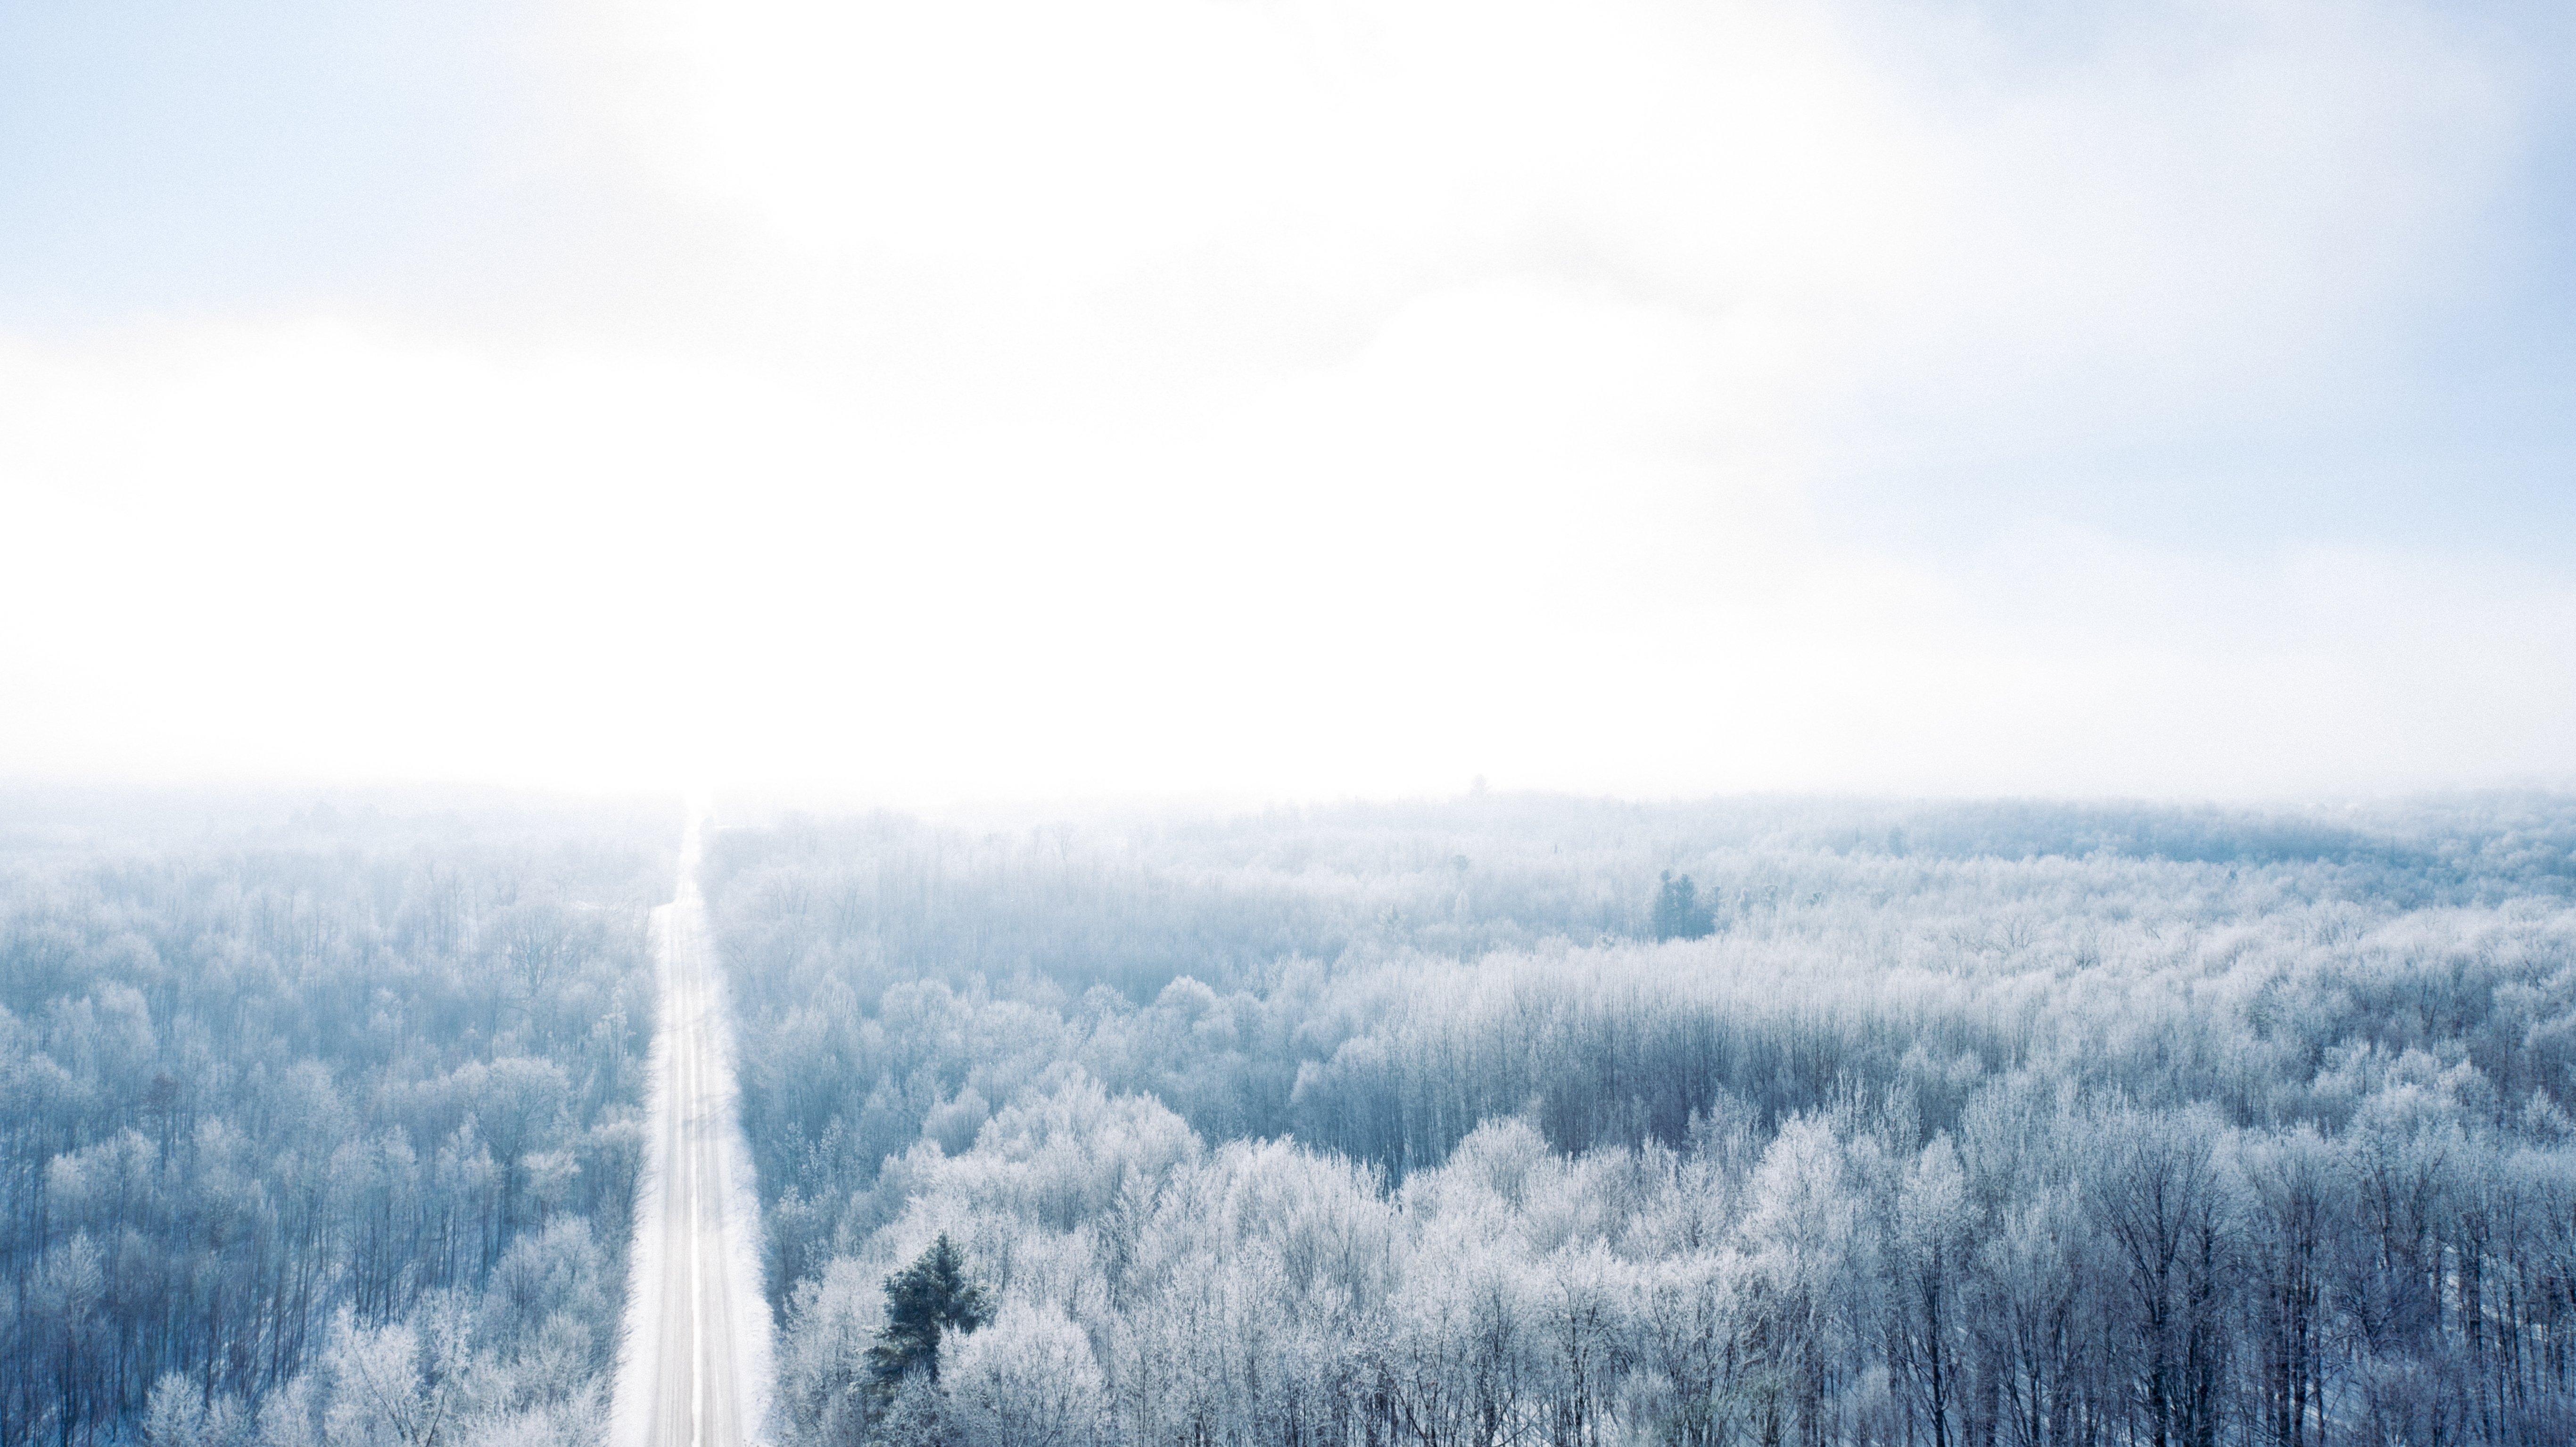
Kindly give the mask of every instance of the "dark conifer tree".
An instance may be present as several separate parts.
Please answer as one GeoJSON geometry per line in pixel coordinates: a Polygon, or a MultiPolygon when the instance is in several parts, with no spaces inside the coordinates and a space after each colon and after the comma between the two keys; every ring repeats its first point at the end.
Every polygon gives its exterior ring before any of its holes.
{"type": "Polygon", "coordinates": [[[945,1332],[970,1333],[989,1322],[992,1312],[983,1289],[967,1280],[964,1259],[944,1233],[911,1266],[887,1278],[887,1320],[869,1354],[869,1371],[875,1389],[889,1400],[907,1374],[921,1369],[934,1384],[938,1379],[940,1343],[945,1332]]]}
{"type": "Polygon", "coordinates": [[[1652,911],[1652,928],[1656,940],[1705,938],[1714,932],[1713,909],[1699,901],[1694,881],[1687,874],[1676,878],[1669,870],[1660,875],[1660,888],[1652,911]]]}

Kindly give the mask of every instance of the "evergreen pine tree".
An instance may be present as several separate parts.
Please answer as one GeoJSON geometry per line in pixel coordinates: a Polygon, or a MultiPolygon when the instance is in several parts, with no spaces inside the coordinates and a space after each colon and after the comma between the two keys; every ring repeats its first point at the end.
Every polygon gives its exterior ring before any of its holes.
{"type": "Polygon", "coordinates": [[[944,1233],[910,1266],[886,1279],[887,1320],[868,1356],[871,1383],[881,1398],[890,1400],[905,1377],[918,1368],[934,1383],[938,1380],[940,1343],[944,1332],[970,1333],[990,1321],[992,1312],[983,1289],[967,1280],[964,1258],[944,1233]]]}
{"type": "Polygon", "coordinates": [[[1659,891],[1652,910],[1652,931],[1657,940],[1704,938],[1715,931],[1713,908],[1699,903],[1695,884],[1687,874],[1676,878],[1668,869],[1661,874],[1659,891]]]}

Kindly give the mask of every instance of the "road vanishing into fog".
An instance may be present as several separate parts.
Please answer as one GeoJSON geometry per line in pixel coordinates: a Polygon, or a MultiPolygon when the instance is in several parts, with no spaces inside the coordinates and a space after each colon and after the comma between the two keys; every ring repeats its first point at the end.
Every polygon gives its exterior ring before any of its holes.
{"type": "Polygon", "coordinates": [[[769,1316],[757,1286],[753,1195],[739,1123],[725,995],[706,940],[704,907],[697,880],[704,814],[694,809],[682,850],[677,898],[653,912],[661,973],[661,1014],[654,1050],[650,1161],[639,1202],[627,1318],[612,1424],[612,1447],[750,1447],[762,1438],[767,1395],[769,1316]]]}

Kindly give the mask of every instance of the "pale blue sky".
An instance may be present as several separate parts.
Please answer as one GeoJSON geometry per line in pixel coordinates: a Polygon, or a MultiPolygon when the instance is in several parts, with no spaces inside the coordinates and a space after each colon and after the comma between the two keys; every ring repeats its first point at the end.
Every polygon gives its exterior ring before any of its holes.
{"type": "Polygon", "coordinates": [[[1662,792],[1746,786],[2256,793],[2576,779],[2553,718],[2575,699],[2576,263],[2576,24],[2561,7],[2207,1],[2150,6],[1197,3],[850,5],[0,1],[0,382],[0,483],[49,529],[14,601],[49,621],[16,642],[6,750],[21,771],[421,774],[625,782],[671,770],[819,775],[896,795],[1160,788],[1385,792],[1465,779],[1662,792]],[[716,666],[729,696],[610,754],[585,744],[638,700],[626,620],[696,642],[784,635],[716,666]],[[237,726],[206,737],[139,723],[119,653],[194,676],[237,726]],[[1525,702],[1518,682],[1682,655],[1695,663],[1620,709],[1525,702]],[[363,704],[298,704],[292,619],[334,612],[363,704]],[[1040,747],[992,720],[1069,701],[1096,731],[1040,747]],[[544,700],[524,730],[446,700],[513,686],[544,700]],[[1190,678],[1197,627],[1270,651],[1190,678]],[[183,653],[146,635],[183,596],[206,628],[183,653]],[[659,570],[712,547],[695,605],[665,596],[659,570]],[[121,538],[138,506],[201,526],[121,538]],[[982,652],[1011,663],[957,689],[949,661],[982,652]],[[1331,699],[1379,699],[1387,721],[1364,729],[1331,699]],[[847,738],[921,766],[848,764],[847,738]],[[118,608],[63,606],[90,586],[125,590],[118,608]],[[2201,693],[2187,723],[2138,701],[2201,693]]]}
{"type": "Polygon", "coordinates": [[[507,64],[480,48],[506,6],[435,3],[357,7],[318,0],[207,4],[183,0],[14,0],[0,14],[0,226],[9,265],[0,275],[8,320],[23,326],[116,326],[140,313],[256,310],[310,305],[380,280],[504,148],[515,77],[507,64]]]}

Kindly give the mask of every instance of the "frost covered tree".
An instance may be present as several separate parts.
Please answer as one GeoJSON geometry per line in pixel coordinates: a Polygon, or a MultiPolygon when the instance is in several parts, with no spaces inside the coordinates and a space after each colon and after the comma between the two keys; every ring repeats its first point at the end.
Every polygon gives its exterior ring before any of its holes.
{"type": "Polygon", "coordinates": [[[944,1380],[957,1436],[970,1447],[1089,1447],[1109,1425],[1107,1386],[1086,1333],[1059,1308],[1016,1301],[1002,1308],[987,1327],[958,1341],[944,1380]]]}

